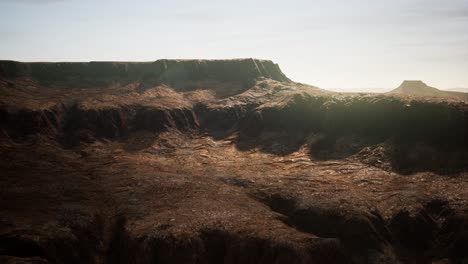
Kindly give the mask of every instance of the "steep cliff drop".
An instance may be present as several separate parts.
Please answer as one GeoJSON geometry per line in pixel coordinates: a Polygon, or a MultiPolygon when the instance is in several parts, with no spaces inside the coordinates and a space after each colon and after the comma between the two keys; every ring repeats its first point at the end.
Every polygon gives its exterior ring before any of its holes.
{"type": "Polygon", "coordinates": [[[294,82],[287,78],[274,62],[252,59],[234,60],[161,60],[150,62],[28,63],[0,61],[0,186],[0,262],[6,263],[461,263],[468,261],[466,246],[468,242],[468,179],[467,104],[463,99],[431,95],[438,92],[420,82],[406,82],[391,94],[341,94],[294,82]],[[406,96],[409,92],[424,96],[406,96]]]}

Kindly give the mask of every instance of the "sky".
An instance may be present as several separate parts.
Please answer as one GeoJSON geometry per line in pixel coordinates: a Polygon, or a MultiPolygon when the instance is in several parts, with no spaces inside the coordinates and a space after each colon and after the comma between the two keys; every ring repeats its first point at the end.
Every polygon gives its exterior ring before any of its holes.
{"type": "Polygon", "coordinates": [[[295,81],[341,91],[383,91],[397,87],[404,79],[421,80],[432,86],[442,89],[468,87],[468,0],[290,0],[286,1],[264,0],[196,0],[135,0],[131,1],[109,0],[0,0],[0,59],[24,61],[151,61],[159,59],[215,59],[248,58],[270,59],[279,64],[285,74],[295,81]]]}

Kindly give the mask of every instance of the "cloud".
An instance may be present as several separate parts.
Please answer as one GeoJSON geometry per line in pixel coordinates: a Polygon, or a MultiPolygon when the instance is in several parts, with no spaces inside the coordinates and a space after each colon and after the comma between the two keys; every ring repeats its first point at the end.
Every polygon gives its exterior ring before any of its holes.
{"type": "Polygon", "coordinates": [[[468,7],[464,7],[466,8],[455,9],[457,10],[451,10],[453,11],[449,14],[447,15],[453,15],[451,16],[459,17],[468,18],[468,7]]]}
{"type": "Polygon", "coordinates": [[[220,14],[211,14],[199,11],[187,11],[185,12],[180,12],[169,14],[166,15],[167,18],[175,20],[180,20],[193,22],[198,23],[214,23],[218,22],[225,21],[229,18],[220,14]]]}
{"type": "Polygon", "coordinates": [[[465,0],[454,0],[450,1],[432,0],[427,0],[424,2],[414,2],[409,9],[410,12],[416,14],[421,14],[429,18],[434,17],[443,18],[447,18],[468,17],[468,2],[465,0]]]}
{"type": "Polygon", "coordinates": [[[49,4],[61,2],[63,2],[66,0],[0,0],[0,3],[12,3],[29,4],[35,4],[39,5],[44,4],[49,4]]]}

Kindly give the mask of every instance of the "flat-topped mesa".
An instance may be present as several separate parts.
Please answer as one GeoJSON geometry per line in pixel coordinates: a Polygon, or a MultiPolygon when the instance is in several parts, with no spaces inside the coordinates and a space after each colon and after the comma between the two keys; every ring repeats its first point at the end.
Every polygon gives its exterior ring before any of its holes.
{"type": "Polygon", "coordinates": [[[468,100],[468,93],[448,91],[440,90],[436,88],[429,86],[421,80],[405,80],[399,87],[389,92],[393,94],[406,95],[420,97],[431,97],[448,98],[466,101],[468,100]]]}
{"type": "Polygon", "coordinates": [[[115,83],[142,82],[156,82],[176,85],[186,83],[205,81],[250,85],[258,78],[267,78],[279,81],[291,81],[283,74],[278,65],[269,60],[247,59],[219,60],[168,60],[164,59],[153,62],[58,62],[54,63],[48,62],[36,62],[30,63],[11,61],[0,61],[0,77],[11,79],[24,77],[30,78],[43,84],[63,84],[75,86],[115,83]]]}
{"type": "Polygon", "coordinates": [[[427,87],[427,84],[420,80],[404,80],[400,86],[398,87],[403,88],[413,89],[416,88],[423,88],[427,87]]]}
{"type": "Polygon", "coordinates": [[[398,93],[411,95],[424,96],[436,96],[436,95],[439,91],[438,89],[428,86],[427,84],[420,80],[406,80],[402,82],[402,83],[399,87],[391,91],[391,93],[398,93]]]}

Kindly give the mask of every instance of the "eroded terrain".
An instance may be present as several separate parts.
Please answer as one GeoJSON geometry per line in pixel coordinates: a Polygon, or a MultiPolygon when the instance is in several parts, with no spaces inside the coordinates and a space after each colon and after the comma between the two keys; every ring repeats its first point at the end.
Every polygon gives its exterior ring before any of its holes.
{"type": "Polygon", "coordinates": [[[339,94],[292,82],[267,60],[222,61],[157,61],[152,67],[105,63],[93,66],[100,74],[93,75],[72,64],[75,68],[63,70],[59,64],[22,64],[0,63],[0,115],[1,119],[0,161],[1,181],[0,260],[7,263],[463,263],[468,260],[467,151],[466,139],[467,109],[466,102],[439,98],[414,98],[369,94],[339,94]],[[148,76],[141,77],[140,71],[149,71],[148,76]]]}

